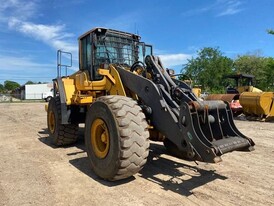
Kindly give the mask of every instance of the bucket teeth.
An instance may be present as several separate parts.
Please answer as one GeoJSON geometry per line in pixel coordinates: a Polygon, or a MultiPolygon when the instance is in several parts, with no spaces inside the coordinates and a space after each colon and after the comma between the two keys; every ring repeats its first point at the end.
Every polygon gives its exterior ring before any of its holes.
{"type": "MultiPolygon", "coordinates": [[[[192,122],[191,126],[186,128],[189,131],[185,132],[191,134],[192,138],[188,138],[190,143],[198,154],[197,156],[203,160],[201,161],[212,162],[216,162],[216,157],[226,153],[238,150],[252,150],[254,145],[253,141],[239,132],[235,125],[233,121],[232,114],[228,104],[221,101],[205,101],[203,102],[193,102],[189,107],[189,117],[192,122]]],[[[182,110],[180,115],[182,116],[187,115],[185,111],[186,110],[182,110]]]]}

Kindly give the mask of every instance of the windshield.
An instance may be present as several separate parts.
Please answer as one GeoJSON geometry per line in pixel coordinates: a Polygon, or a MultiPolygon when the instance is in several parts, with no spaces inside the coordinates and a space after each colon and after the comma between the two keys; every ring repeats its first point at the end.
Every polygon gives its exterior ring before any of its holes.
{"type": "Polygon", "coordinates": [[[97,81],[103,77],[97,73],[98,68],[105,64],[119,64],[125,66],[130,67],[137,61],[144,62],[145,55],[152,55],[152,46],[146,45],[142,42],[139,42],[139,39],[134,38],[131,36],[126,35],[117,33],[106,32],[105,34],[96,36],[96,40],[94,44],[93,57],[94,55],[93,66],[93,75],[97,81]]]}
{"type": "Polygon", "coordinates": [[[126,64],[130,66],[136,61],[138,61],[139,54],[139,48],[137,45],[138,43],[133,39],[122,36],[114,35],[116,36],[109,36],[105,35],[100,37],[98,43],[96,44],[95,55],[95,66],[101,66],[99,65],[105,63],[109,64],[111,63],[122,64],[126,64]]]}

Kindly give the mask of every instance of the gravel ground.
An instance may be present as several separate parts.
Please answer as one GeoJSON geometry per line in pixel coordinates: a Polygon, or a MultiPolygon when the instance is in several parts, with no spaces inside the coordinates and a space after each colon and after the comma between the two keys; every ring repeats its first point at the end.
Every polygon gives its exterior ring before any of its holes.
{"type": "Polygon", "coordinates": [[[217,164],[198,163],[181,160],[167,155],[164,146],[159,143],[151,142],[149,159],[142,171],[131,178],[117,182],[109,182],[99,179],[91,170],[86,156],[83,138],[83,133],[80,133],[79,141],[70,147],[55,148],[49,142],[46,126],[46,114],[44,110],[44,103],[0,103],[0,110],[0,205],[107,205],[113,206],[118,205],[238,205],[274,205],[274,123],[241,121],[235,120],[238,129],[247,136],[252,137],[256,144],[254,152],[235,152],[227,154],[222,157],[223,161],[217,164]]]}

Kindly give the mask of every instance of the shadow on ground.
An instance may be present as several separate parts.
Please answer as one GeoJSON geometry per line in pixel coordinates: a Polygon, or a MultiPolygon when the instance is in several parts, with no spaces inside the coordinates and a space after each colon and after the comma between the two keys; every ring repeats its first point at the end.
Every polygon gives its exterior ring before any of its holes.
{"type": "MultiPolygon", "coordinates": [[[[227,177],[217,174],[214,170],[202,169],[198,166],[192,166],[192,162],[176,159],[178,158],[172,158],[176,160],[167,159],[171,156],[164,155],[166,151],[163,145],[151,143],[150,149],[150,153],[147,162],[145,166],[138,174],[140,177],[159,185],[163,190],[169,190],[181,194],[181,195],[188,196],[192,194],[192,190],[208,183],[217,179],[225,180],[227,177]]],[[[127,179],[114,182],[109,182],[101,179],[96,176],[91,169],[89,161],[87,157],[82,157],[80,158],[76,158],[69,161],[72,165],[88,176],[100,183],[107,186],[111,187],[127,183],[135,179],[135,176],[127,179]]]]}
{"type": "Polygon", "coordinates": [[[89,160],[88,157],[80,157],[82,158],[78,158],[70,160],[69,159],[70,164],[71,164],[79,170],[94,180],[98,182],[103,185],[111,187],[128,183],[135,179],[136,178],[132,176],[132,177],[122,180],[113,182],[107,181],[100,178],[93,172],[90,166],[89,160]]]}
{"type": "Polygon", "coordinates": [[[217,179],[224,180],[228,178],[216,173],[215,170],[202,169],[199,165],[195,166],[192,166],[192,162],[175,158],[169,159],[169,156],[165,155],[163,156],[166,152],[165,147],[161,145],[157,144],[151,143],[150,150],[150,154],[147,162],[145,167],[140,172],[141,177],[160,185],[163,190],[169,190],[185,196],[188,196],[192,194],[192,190],[208,183],[217,179]]]}
{"type": "Polygon", "coordinates": [[[246,116],[243,114],[240,115],[235,117],[234,116],[234,120],[245,121],[262,122],[274,123],[274,117],[270,117],[272,116],[266,118],[262,118],[253,116],[246,116]]]}
{"type": "MultiPolygon", "coordinates": [[[[170,156],[166,155],[166,148],[162,145],[151,142],[150,147],[150,153],[147,162],[145,166],[138,174],[140,177],[159,185],[163,190],[169,190],[185,196],[188,196],[192,194],[192,190],[208,183],[217,179],[224,180],[228,178],[216,173],[215,170],[206,169],[202,169],[199,165],[193,167],[193,163],[185,160],[181,160],[176,158],[169,158],[170,156]]],[[[98,177],[91,169],[88,157],[79,157],[69,160],[70,164],[72,165],[83,173],[101,184],[111,187],[128,183],[135,179],[135,177],[131,177],[127,179],[113,182],[106,181],[98,177]]],[[[80,149],[81,151],[66,154],[69,156],[76,156],[81,153],[85,153],[84,133],[82,127],[79,132],[79,138],[77,142],[72,145],[80,149]]],[[[54,148],[58,148],[51,143],[49,138],[47,129],[43,129],[38,132],[39,140],[46,145],[54,148]]]]}
{"type": "MultiPolygon", "coordinates": [[[[127,183],[135,179],[135,177],[131,177],[124,180],[122,180],[114,182],[107,181],[100,178],[92,171],[88,158],[88,157],[84,156],[86,157],[78,157],[69,161],[70,163],[71,164],[83,173],[101,184],[111,187],[127,183]]],[[[62,148],[75,147],[79,149],[81,150],[76,152],[67,153],[68,156],[76,156],[82,153],[85,153],[84,130],[84,128],[79,128],[78,139],[76,143],[68,146],[62,146],[62,148]]],[[[50,137],[49,136],[48,129],[44,128],[38,132],[38,140],[45,144],[46,145],[54,149],[56,149],[60,147],[54,145],[51,141],[50,137]]]]}

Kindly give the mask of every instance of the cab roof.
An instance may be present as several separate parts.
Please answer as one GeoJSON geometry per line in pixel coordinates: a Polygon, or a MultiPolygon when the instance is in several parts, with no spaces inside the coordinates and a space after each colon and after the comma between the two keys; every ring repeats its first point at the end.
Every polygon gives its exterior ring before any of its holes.
{"type": "Polygon", "coordinates": [[[243,78],[252,79],[256,76],[249,74],[229,74],[231,75],[227,75],[224,77],[229,78],[238,79],[243,78]]]}
{"type": "Polygon", "coordinates": [[[86,32],[77,39],[79,40],[91,33],[102,33],[100,32],[104,33],[108,32],[110,33],[122,35],[130,37],[134,39],[140,40],[142,38],[139,35],[126,32],[110,29],[109,29],[102,27],[98,27],[94,28],[86,32]]]}

